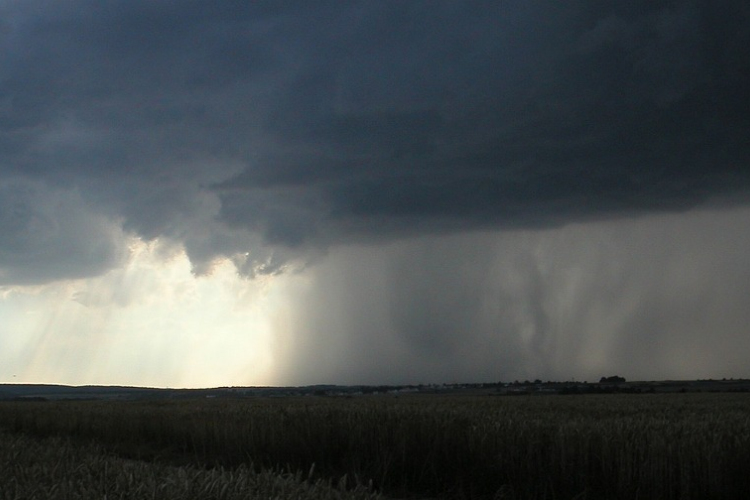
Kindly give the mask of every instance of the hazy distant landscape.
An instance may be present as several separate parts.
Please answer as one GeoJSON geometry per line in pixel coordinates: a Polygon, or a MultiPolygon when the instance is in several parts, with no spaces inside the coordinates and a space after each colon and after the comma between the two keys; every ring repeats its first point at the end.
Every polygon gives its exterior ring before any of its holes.
{"type": "Polygon", "coordinates": [[[0,498],[162,498],[166,499],[313,498],[361,499],[370,498],[630,499],[741,499],[750,486],[745,464],[750,463],[750,382],[746,380],[611,383],[613,378],[596,383],[526,381],[507,384],[466,384],[419,386],[318,386],[291,388],[220,388],[199,390],[3,385],[0,418],[0,498]]]}
{"type": "Polygon", "coordinates": [[[26,399],[43,400],[89,400],[93,399],[112,400],[218,398],[313,396],[357,396],[377,394],[398,394],[411,393],[434,394],[482,394],[491,395],[550,394],[653,393],[682,392],[750,392],[750,380],[746,379],[640,381],[612,380],[620,377],[602,377],[599,382],[554,381],[530,380],[508,382],[401,385],[317,385],[293,387],[223,387],[196,389],[152,388],[112,386],[72,386],[52,384],[0,384],[0,400],[26,399]]]}

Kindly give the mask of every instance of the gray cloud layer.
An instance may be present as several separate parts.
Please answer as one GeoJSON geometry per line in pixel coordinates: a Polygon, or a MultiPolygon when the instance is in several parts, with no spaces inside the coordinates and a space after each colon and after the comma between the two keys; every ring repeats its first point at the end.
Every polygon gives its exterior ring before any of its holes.
{"type": "Polygon", "coordinates": [[[53,191],[22,181],[0,181],[0,273],[0,284],[7,283],[31,284],[59,279],[83,277],[104,272],[122,263],[127,251],[123,244],[121,231],[109,224],[105,218],[91,213],[76,192],[64,191],[53,191]]]}
{"type": "MultiPolygon", "coordinates": [[[[339,2],[64,1],[3,2],[0,11],[0,174],[58,194],[81,193],[81,225],[95,212],[146,238],[165,236],[184,242],[198,270],[206,268],[213,257],[255,250],[267,273],[277,269],[289,256],[349,241],[378,241],[400,235],[497,227],[537,227],[658,210],[682,210],[710,200],[727,198],[744,204],[750,180],[750,87],[750,10],[745,2],[339,2]],[[285,248],[284,257],[269,257],[272,248],[285,248]]],[[[12,258],[2,258],[6,275],[34,281],[99,272],[108,260],[104,253],[82,254],[76,267],[54,257],[32,277],[12,258]]],[[[21,229],[4,227],[3,256],[13,251],[18,231],[34,231],[31,218],[15,217],[4,201],[2,220],[21,229]]]]}

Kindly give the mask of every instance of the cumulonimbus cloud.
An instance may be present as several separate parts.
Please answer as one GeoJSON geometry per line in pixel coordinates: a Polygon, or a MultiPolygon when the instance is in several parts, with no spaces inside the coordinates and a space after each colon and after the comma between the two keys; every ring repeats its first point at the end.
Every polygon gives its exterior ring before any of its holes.
{"type": "MultiPolygon", "coordinates": [[[[748,85],[750,78],[750,15],[744,2],[607,3],[387,2],[250,2],[92,2],[81,0],[60,4],[31,0],[0,5],[0,96],[0,176],[45,185],[59,197],[76,192],[91,211],[145,238],[167,237],[185,243],[198,271],[209,268],[212,258],[251,255],[246,272],[277,272],[286,260],[343,243],[388,240],[405,235],[496,228],[548,227],[578,221],[668,210],[684,210],[716,199],[745,204],[750,180],[748,85]]],[[[50,261],[34,275],[34,280],[64,276],[65,259],[45,254],[50,261]]],[[[7,276],[27,275],[30,269],[7,257],[3,264],[7,276]]],[[[109,259],[90,254],[88,273],[98,272],[109,259]]],[[[7,232],[2,244],[8,254],[16,233],[7,232]]],[[[5,203],[4,221],[13,217],[5,203]]]]}

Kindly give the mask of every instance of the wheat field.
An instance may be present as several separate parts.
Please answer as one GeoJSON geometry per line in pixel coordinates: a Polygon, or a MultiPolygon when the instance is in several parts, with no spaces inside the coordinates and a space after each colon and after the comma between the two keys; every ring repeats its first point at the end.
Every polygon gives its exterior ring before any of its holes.
{"type": "Polygon", "coordinates": [[[262,398],[179,401],[110,401],[0,402],[0,499],[41,498],[374,498],[380,495],[391,498],[616,499],[744,499],[750,489],[750,394],[677,394],[619,395],[499,397],[418,395],[347,398],[262,398]]]}

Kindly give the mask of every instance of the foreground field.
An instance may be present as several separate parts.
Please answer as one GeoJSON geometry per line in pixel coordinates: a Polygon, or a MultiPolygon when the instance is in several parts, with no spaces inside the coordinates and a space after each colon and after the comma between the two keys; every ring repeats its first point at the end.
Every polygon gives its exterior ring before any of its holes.
{"type": "MultiPolygon", "coordinates": [[[[72,455],[59,463],[91,463],[90,455],[106,465],[107,475],[120,477],[117,492],[142,487],[149,491],[174,482],[173,477],[195,477],[195,488],[213,488],[207,497],[185,492],[155,498],[290,498],[295,496],[257,494],[252,481],[274,477],[282,484],[315,489],[314,496],[295,495],[300,498],[367,497],[369,484],[388,497],[504,498],[511,499],[573,498],[610,499],[722,499],[745,498],[750,488],[750,394],[676,394],[670,395],[536,396],[506,397],[444,397],[440,396],[218,400],[183,402],[93,402],[0,403],[0,424],[6,440],[28,440],[53,454],[67,448],[72,455]]],[[[9,491],[7,484],[23,484],[17,478],[41,475],[52,479],[70,477],[54,459],[33,472],[5,454],[0,472],[0,491],[9,491]]],[[[0,498],[34,498],[17,493],[0,498]]],[[[110,496],[106,498],[151,498],[147,496],[110,496]]],[[[31,445],[17,444],[13,448],[20,451],[31,445]]],[[[67,495],[58,498],[88,498],[67,495]]]]}
{"type": "Polygon", "coordinates": [[[244,466],[229,470],[214,468],[209,470],[190,466],[176,466],[125,459],[110,455],[100,446],[75,443],[66,438],[54,438],[40,439],[22,435],[10,435],[3,433],[0,437],[0,500],[60,500],[83,499],[132,500],[154,499],[165,500],[202,500],[215,499],[230,500],[299,499],[322,500],[376,500],[378,496],[364,488],[351,490],[323,481],[309,481],[301,474],[280,474],[269,471],[256,472],[244,466]]]}

